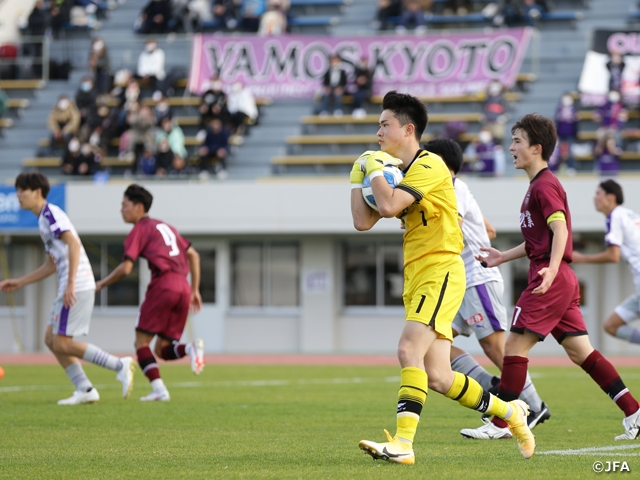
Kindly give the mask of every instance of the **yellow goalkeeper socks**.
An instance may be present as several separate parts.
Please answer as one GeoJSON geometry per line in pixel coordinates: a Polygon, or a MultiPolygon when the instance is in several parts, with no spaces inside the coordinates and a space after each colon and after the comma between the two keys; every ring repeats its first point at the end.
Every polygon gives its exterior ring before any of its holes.
{"type": "Polygon", "coordinates": [[[407,367],[402,369],[401,374],[401,385],[398,396],[397,415],[397,428],[396,437],[412,442],[414,438],[422,409],[427,397],[428,380],[426,372],[421,369],[413,367],[407,367]]]}

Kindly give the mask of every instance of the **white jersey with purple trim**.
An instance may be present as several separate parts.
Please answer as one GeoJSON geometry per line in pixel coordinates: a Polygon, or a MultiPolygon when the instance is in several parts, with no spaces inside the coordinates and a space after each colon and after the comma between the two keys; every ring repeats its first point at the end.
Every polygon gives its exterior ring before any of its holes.
{"type": "Polygon", "coordinates": [[[483,268],[480,263],[474,257],[481,254],[480,247],[491,247],[490,241],[487,233],[482,213],[479,206],[471,193],[467,184],[456,177],[454,180],[454,185],[458,208],[458,213],[462,221],[462,231],[464,239],[464,248],[461,255],[465,265],[467,288],[493,281],[503,281],[500,271],[497,267],[491,268],[483,268]]]}
{"type": "Polygon", "coordinates": [[[630,209],[620,206],[616,206],[606,219],[606,228],[605,241],[607,246],[614,245],[620,247],[620,251],[623,258],[628,262],[634,277],[634,281],[637,291],[640,292],[640,215],[630,209]]]}
{"type": "MultiPolygon", "coordinates": [[[[68,246],[59,236],[68,230],[80,241],[79,237],[69,218],[64,211],[54,204],[46,203],[39,215],[38,220],[39,232],[44,244],[45,250],[52,258],[56,266],[58,278],[58,296],[62,296],[67,286],[69,261],[68,246]]],[[[75,291],[80,292],[90,290],[95,290],[96,286],[91,266],[81,241],[79,260],[75,281],[76,287],[75,291]]]]}

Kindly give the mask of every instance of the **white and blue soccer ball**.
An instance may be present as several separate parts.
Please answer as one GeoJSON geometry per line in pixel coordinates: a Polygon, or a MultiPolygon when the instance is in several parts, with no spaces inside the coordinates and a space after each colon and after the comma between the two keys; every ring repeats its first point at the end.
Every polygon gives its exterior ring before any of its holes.
{"type": "MultiPolygon", "coordinates": [[[[398,168],[391,165],[387,165],[383,167],[383,174],[385,179],[390,186],[394,188],[404,179],[404,173],[398,168]]],[[[363,182],[362,189],[363,197],[368,206],[377,211],[378,210],[371,186],[371,181],[368,175],[365,175],[363,182]]]]}

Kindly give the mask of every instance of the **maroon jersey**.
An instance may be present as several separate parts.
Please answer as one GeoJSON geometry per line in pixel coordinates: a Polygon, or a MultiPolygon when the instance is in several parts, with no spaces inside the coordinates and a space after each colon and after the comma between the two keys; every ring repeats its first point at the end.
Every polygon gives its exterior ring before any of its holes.
{"type": "Polygon", "coordinates": [[[190,243],[182,237],[174,227],[155,219],[144,217],[138,222],[127,236],[124,242],[124,257],[135,262],[140,257],[147,259],[152,275],[152,281],[169,272],[179,274],[186,277],[189,272],[189,265],[186,250],[190,247],[190,243]]]}
{"type": "Polygon", "coordinates": [[[563,212],[566,218],[568,237],[562,260],[570,264],[572,260],[572,239],[571,220],[566,193],[560,182],[549,169],[545,168],[537,174],[531,182],[521,207],[520,222],[521,231],[525,241],[525,250],[532,264],[548,262],[550,258],[553,237],[553,233],[547,223],[547,218],[552,214],[559,211],[563,212]]]}

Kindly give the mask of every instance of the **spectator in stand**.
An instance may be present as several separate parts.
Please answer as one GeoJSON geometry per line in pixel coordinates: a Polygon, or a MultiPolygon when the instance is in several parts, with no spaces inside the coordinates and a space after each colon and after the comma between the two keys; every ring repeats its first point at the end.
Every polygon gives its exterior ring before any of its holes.
{"type": "Polygon", "coordinates": [[[232,85],[231,92],[228,97],[227,107],[230,114],[231,130],[232,134],[243,134],[244,132],[246,123],[253,124],[257,121],[258,115],[258,109],[253,95],[250,89],[245,88],[241,82],[237,82],[232,85]]]}
{"type": "Polygon", "coordinates": [[[51,21],[51,16],[45,5],[44,0],[37,0],[28,18],[25,33],[30,36],[39,38],[34,38],[29,41],[24,43],[24,52],[25,56],[31,59],[31,67],[34,78],[42,78],[43,52],[43,47],[44,37],[46,30],[50,25],[51,21]]]}
{"type": "Polygon", "coordinates": [[[503,147],[495,142],[492,136],[491,130],[487,128],[482,128],[478,135],[478,140],[470,143],[465,150],[465,157],[468,163],[468,171],[477,173],[483,176],[503,176],[506,164],[506,160],[503,147]]]}
{"type": "Polygon", "coordinates": [[[320,115],[324,116],[328,115],[329,109],[329,104],[332,99],[334,110],[333,112],[334,116],[339,117],[343,114],[342,108],[344,91],[347,84],[347,73],[342,67],[342,60],[338,55],[334,54],[330,57],[330,66],[323,78],[323,92],[320,109],[320,115]]]}
{"type": "Polygon", "coordinates": [[[53,31],[57,32],[66,24],[70,22],[71,10],[74,5],[74,0],[52,0],[49,4],[49,10],[51,22],[50,24],[53,31]]]}
{"type": "Polygon", "coordinates": [[[165,95],[158,91],[153,94],[153,99],[156,103],[154,109],[154,113],[157,125],[161,125],[163,118],[172,118],[172,111],[169,104],[168,99],[165,95]]]}
{"type": "Polygon", "coordinates": [[[372,94],[373,80],[373,72],[368,65],[368,57],[362,55],[355,67],[354,71],[353,110],[352,114],[354,118],[362,118],[366,116],[366,110],[363,108],[365,101],[368,101],[372,94]]]}
{"type": "Polygon", "coordinates": [[[95,154],[89,144],[81,144],[80,140],[76,137],[72,137],[69,141],[66,151],[63,157],[63,162],[61,169],[64,174],[71,175],[92,175],[97,171],[99,164],[95,154]]]}
{"type": "Polygon", "coordinates": [[[198,151],[199,155],[199,166],[201,178],[206,178],[209,173],[209,168],[213,163],[214,171],[221,180],[227,176],[226,167],[226,159],[229,149],[229,133],[219,118],[214,117],[207,128],[204,140],[198,151]]]}
{"type": "Polygon", "coordinates": [[[65,147],[72,137],[77,135],[80,127],[80,114],[74,102],[65,94],[59,96],[58,100],[51,110],[48,119],[48,127],[51,133],[50,146],[50,152],[53,156],[57,144],[62,141],[65,147]]]}
{"type": "Polygon", "coordinates": [[[175,123],[170,117],[164,117],[160,126],[161,127],[157,130],[156,139],[156,150],[158,150],[161,142],[166,140],[170,148],[174,155],[183,159],[187,159],[187,151],[185,145],[185,139],[184,134],[180,126],[175,123]]]}
{"type": "Polygon", "coordinates": [[[208,90],[203,93],[201,97],[201,102],[199,107],[201,128],[205,128],[209,125],[212,118],[221,118],[226,125],[229,121],[229,114],[227,106],[227,95],[224,93],[222,81],[217,77],[212,79],[208,90]]]}
{"type": "Polygon", "coordinates": [[[483,126],[488,127],[493,137],[497,143],[502,143],[504,136],[504,126],[508,118],[506,111],[506,101],[504,95],[504,85],[498,80],[492,80],[489,84],[486,93],[486,97],[483,104],[483,126]]]}
{"type": "Polygon", "coordinates": [[[165,53],[158,45],[156,39],[148,39],[145,45],[145,49],[140,54],[138,59],[137,70],[135,77],[140,80],[147,83],[151,90],[154,92],[158,90],[163,91],[162,83],[166,76],[165,69],[165,53]]]}
{"type": "Polygon", "coordinates": [[[212,28],[214,31],[227,30],[234,30],[238,26],[239,4],[234,0],[213,0],[213,18],[212,22],[213,22],[212,28]]]}
{"type": "Polygon", "coordinates": [[[165,34],[169,32],[169,22],[171,18],[171,7],[170,0],[150,0],[145,6],[141,13],[141,14],[137,21],[138,27],[136,31],[141,34],[165,34]]]}
{"type": "Polygon", "coordinates": [[[86,126],[88,131],[88,141],[94,150],[98,152],[102,155],[106,155],[111,144],[112,139],[116,137],[118,128],[117,119],[119,112],[117,108],[111,108],[103,103],[99,103],[94,116],[90,116],[87,120],[86,126]]]}
{"type": "Polygon", "coordinates": [[[155,174],[158,176],[164,176],[168,175],[172,168],[175,156],[169,145],[169,144],[166,138],[161,140],[158,144],[156,151],[155,157],[156,163],[156,170],[155,174]]]}
{"type": "Polygon", "coordinates": [[[265,11],[260,18],[258,34],[263,35],[278,35],[286,33],[288,27],[287,16],[287,8],[282,0],[269,0],[266,13],[265,11]]]}
{"type": "Polygon", "coordinates": [[[96,105],[96,100],[97,96],[94,87],[93,79],[90,77],[83,77],[81,81],[75,97],[75,102],[81,117],[81,127],[85,125],[89,116],[95,115],[96,105]]]}
{"type": "Polygon", "coordinates": [[[157,168],[157,161],[151,148],[145,147],[142,153],[138,159],[137,166],[137,173],[144,176],[149,175],[155,175],[157,168]]]}
{"type": "Polygon", "coordinates": [[[401,33],[407,30],[415,30],[416,34],[424,33],[426,31],[425,20],[425,14],[431,11],[433,0],[404,0],[403,9],[400,20],[400,24],[396,27],[396,31],[401,33]]]}
{"type": "Polygon", "coordinates": [[[597,140],[595,150],[600,152],[604,151],[605,144],[610,137],[614,137],[616,145],[622,145],[621,130],[628,117],[627,112],[622,103],[620,92],[613,90],[608,93],[606,102],[602,105],[594,110],[594,114],[593,118],[594,122],[599,123],[599,127],[596,132],[597,140]]]}
{"type": "Polygon", "coordinates": [[[603,141],[597,145],[594,151],[596,158],[596,171],[602,176],[616,176],[620,169],[620,159],[621,149],[617,146],[615,134],[610,131],[606,133],[603,141]]]}
{"type": "Polygon", "coordinates": [[[459,15],[464,15],[468,14],[467,1],[465,0],[447,0],[447,8],[453,12],[459,15]]]}
{"type": "Polygon", "coordinates": [[[542,14],[549,11],[549,6],[546,0],[502,0],[498,8],[499,13],[493,17],[493,23],[498,26],[505,24],[511,27],[524,25],[531,26],[535,26],[535,22],[540,18],[542,14]]]}
{"type": "Polygon", "coordinates": [[[258,32],[260,24],[260,18],[266,11],[266,0],[244,0],[241,9],[241,28],[243,31],[253,33],[258,32]]]}
{"type": "Polygon", "coordinates": [[[153,152],[155,145],[155,118],[151,109],[147,106],[143,106],[137,103],[132,108],[127,116],[127,123],[131,128],[121,136],[120,145],[120,155],[125,158],[130,159],[136,158],[136,154],[145,149],[149,150],[153,152]]]}
{"type": "Polygon", "coordinates": [[[391,23],[391,19],[400,17],[402,13],[402,0],[378,0],[378,10],[376,16],[376,22],[379,30],[383,31],[389,29],[391,23]]]}
{"type": "Polygon", "coordinates": [[[98,95],[108,92],[111,88],[111,72],[109,56],[106,44],[101,37],[94,37],[91,44],[89,55],[88,67],[95,81],[98,95]]]}
{"type": "Polygon", "coordinates": [[[609,82],[609,91],[615,90],[622,92],[622,80],[623,72],[625,67],[625,63],[621,54],[617,52],[613,51],[610,54],[610,59],[606,65],[608,71],[610,75],[609,82]]]}
{"type": "Polygon", "coordinates": [[[578,113],[574,105],[574,100],[570,93],[566,93],[561,96],[561,101],[556,110],[555,119],[558,137],[559,159],[559,166],[563,165],[567,165],[567,173],[571,175],[576,173],[575,165],[575,161],[572,150],[573,145],[577,139],[577,135],[579,122],[578,113]]]}

